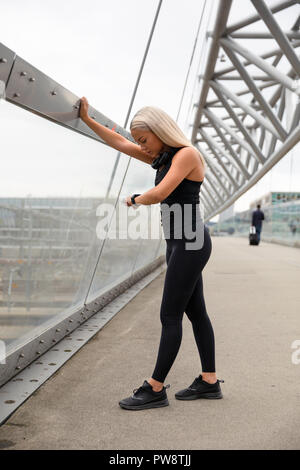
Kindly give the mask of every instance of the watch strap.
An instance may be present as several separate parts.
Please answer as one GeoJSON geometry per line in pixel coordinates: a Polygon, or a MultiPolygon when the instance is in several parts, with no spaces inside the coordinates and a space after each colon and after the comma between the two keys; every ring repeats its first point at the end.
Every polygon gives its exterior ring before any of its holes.
{"type": "Polygon", "coordinates": [[[133,194],[131,197],[131,203],[134,205],[136,205],[135,198],[136,197],[142,194],[133,194]]]}

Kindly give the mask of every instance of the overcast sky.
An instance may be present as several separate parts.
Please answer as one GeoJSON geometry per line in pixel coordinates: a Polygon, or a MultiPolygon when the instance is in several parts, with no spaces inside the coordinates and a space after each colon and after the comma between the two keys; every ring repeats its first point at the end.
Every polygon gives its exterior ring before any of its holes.
{"type": "MultiPolygon", "coordinates": [[[[80,97],[84,95],[95,108],[119,124],[123,125],[154,17],[159,2],[150,0],[84,0],[53,0],[49,1],[33,0],[1,0],[1,28],[0,41],[34,66],[80,97]]],[[[95,196],[104,195],[116,152],[92,140],[65,129],[2,100],[0,106],[1,150],[1,175],[0,196],[85,196],[95,196]]],[[[203,0],[164,0],[162,6],[131,116],[141,107],[151,105],[160,107],[176,119],[179,106],[203,5],[203,0]]],[[[294,151],[284,159],[258,184],[239,199],[235,205],[236,210],[246,210],[252,200],[270,190],[297,190],[300,172],[299,154],[294,151]]],[[[208,10],[217,6],[217,0],[209,0],[200,35],[178,124],[188,135],[187,118],[200,57],[201,43],[207,29],[208,10]]],[[[239,0],[239,5],[243,4],[243,14],[255,12],[249,0],[239,0]]],[[[154,185],[154,171],[149,169],[149,178],[144,179],[145,191],[154,185]]],[[[241,19],[241,7],[232,9],[231,20],[241,19]]],[[[286,26],[291,26],[293,18],[286,16],[283,20],[286,26]]],[[[137,172],[143,164],[138,161],[134,167],[137,172]]]]}

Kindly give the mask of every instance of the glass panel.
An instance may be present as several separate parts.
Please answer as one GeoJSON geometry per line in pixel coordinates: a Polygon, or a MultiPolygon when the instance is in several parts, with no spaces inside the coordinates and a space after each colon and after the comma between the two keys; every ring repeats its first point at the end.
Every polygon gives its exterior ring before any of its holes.
{"type": "MultiPolygon", "coordinates": [[[[0,308],[1,336],[8,346],[15,346],[24,334],[36,335],[45,322],[57,314],[75,310],[83,305],[84,301],[101,246],[101,241],[95,236],[97,223],[97,207],[105,199],[116,155],[116,150],[49,122],[2,100],[0,117],[1,137],[1,147],[6,158],[2,160],[2,182],[0,192],[0,257],[1,299],[0,308]]],[[[112,187],[120,187],[130,157],[122,154],[112,187]]],[[[112,204],[116,202],[117,191],[112,190],[108,201],[112,204]]]]}
{"type": "MultiPolygon", "coordinates": [[[[150,263],[155,259],[160,256],[160,251],[161,239],[154,238],[148,238],[142,239],[139,248],[133,269],[133,273],[141,268],[146,265],[150,263]]],[[[146,237],[147,230],[145,230],[143,235],[146,237]]],[[[159,214],[155,214],[158,220],[159,214]]]]}
{"type": "MultiPolygon", "coordinates": [[[[45,328],[46,321],[79,308],[85,301],[96,265],[97,271],[88,299],[155,259],[158,247],[164,252],[165,242],[158,239],[106,239],[98,237],[99,212],[104,202],[111,205],[126,221],[129,210],[118,198],[121,187],[122,197],[154,187],[155,171],[136,160],[131,164],[124,183],[124,177],[130,157],[122,154],[108,196],[108,190],[117,152],[113,149],[43,119],[1,100],[0,107],[1,149],[6,158],[2,163],[2,181],[0,191],[0,258],[1,294],[0,315],[2,337],[12,350],[26,337],[28,341],[45,328]]],[[[82,2],[75,0],[71,9],[57,0],[48,5],[37,0],[18,2],[18,16],[15,15],[15,4],[7,2],[2,10],[1,41],[24,59],[78,96],[85,95],[93,106],[119,124],[123,125],[158,3],[145,2],[141,10],[139,0],[128,3],[121,0],[106,5],[88,0],[82,10],[82,2]],[[44,38],[40,45],[36,48],[36,38],[44,38]],[[32,27],[32,11],[36,12],[32,27]]],[[[181,2],[171,1],[163,4],[131,116],[141,107],[150,104],[159,106],[176,119],[203,3],[193,0],[183,10],[181,2]]],[[[141,220],[142,229],[148,216],[144,214],[141,220]]]]}
{"type": "Polygon", "coordinates": [[[124,199],[135,192],[141,194],[151,188],[155,176],[155,172],[150,165],[141,162],[136,159],[131,159],[129,167],[122,188],[121,194],[115,209],[111,206],[99,206],[99,220],[97,228],[97,236],[105,239],[108,224],[110,219],[111,221],[108,232],[87,300],[89,302],[106,291],[131,275],[134,270],[145,265],[154,260],[155,249],[158,245],[160,234],[158,229],[159,223],[159,205],[142,205],[137,209],[125,205],[124,199]],[[149,218],[153,225],[153,229],[156,233],[156,239],[150,239],[150,227],[149,218]],[[140,257],[141,248],[144,256],[140,257]]]}
{"type": "Polygon", "coordinates": [[[160,243],[158,254],[158,256],[163,256],[161,255],[165,256],[166,254],[166,242],[164,238],[163,238],[160,243]]]}

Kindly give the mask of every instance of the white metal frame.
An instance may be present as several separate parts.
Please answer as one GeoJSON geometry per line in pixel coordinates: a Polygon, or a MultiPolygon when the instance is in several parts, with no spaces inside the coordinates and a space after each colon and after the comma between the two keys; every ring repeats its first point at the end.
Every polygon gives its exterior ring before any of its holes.
{"type": "Polygon", "coordinates": [[[219,0],[218,8],[213,31],[206,34],[211,41],[204,72],[199,77],[202,81],[198,102],[194,106],[196,110],[192,125],[192,141],[202,153],[207,163],[207,170],[202,189],[206,211],[205,218],[207,220],[221,212],[232,204],[280,160],[300,139],[299,119],[300,115],[300,62],[296,51],[300,44],[299,35],[300,15],[289,32],[284,32],[275,14],[296,5],[298,1],[283,1],[270,9],[263,0],[250,0],[258,13],[232,25],[227,24],[231,8],[234,0],[219,0]],[[259,56],[241,43],[244,39],[257,39],[264,41],[273,38],[278,45],[278,49],[273,49],[259,56]],[[257,22],[264,25],[266,32],[248,32],[242,29],[257,22]],[[295,107],[287,109],[286,93],[294,94],[297,98],[295,107]],[[217,61],[220,53],[232,64],[221,69],[217,61]],[[290,69],[284,74],[280,69],[280,64],[283,58],[288,62],[290,69]],[[236,93],[230,85],[235,81],[243,84],[242,89],[236,93]],[[260,70],[259,74],[250,72],[253,65],[260,70]],[[287,110],[289,114],[289,125],[284,123],[287,110]],[[216,99],[208,98],[212,91],[216,99]],[[266,94],[270,95],[270,86],[273,93],[267,99],[266,94]],[[251,117],[252,124],[246,124],[251,117]]]}

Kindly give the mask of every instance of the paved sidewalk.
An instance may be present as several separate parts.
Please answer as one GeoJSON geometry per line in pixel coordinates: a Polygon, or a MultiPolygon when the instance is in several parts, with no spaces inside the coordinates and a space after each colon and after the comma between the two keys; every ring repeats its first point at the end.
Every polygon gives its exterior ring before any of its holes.
{"type": "Polygon", "coordinates": [[[167,390],[170,406],[164,408],[136,411],[122,410],[117,403],[120,399],[128,396],[150,376],[155,364],[161,329],[159,311],[165,273],[154,280],[111,320],[107,325],[32,396],[28,399],[0,429],[0,449],[167,449],[300,449],[300,366],[292,363],[292,342],[300,337],[300,249],[261,242],[258,247],[249,245],[246,238],[212,237],[213,251],[203,273],[206,304],[215,332],[217,375],[226,382],[221,384],[224,396],[223,400],[197,400],[188,402],[175,400],[174,392],[190,384],[201,371],[198,353],[189,320],[184,315],[182,347],[166,380],[172,386],[167,390]]]}

